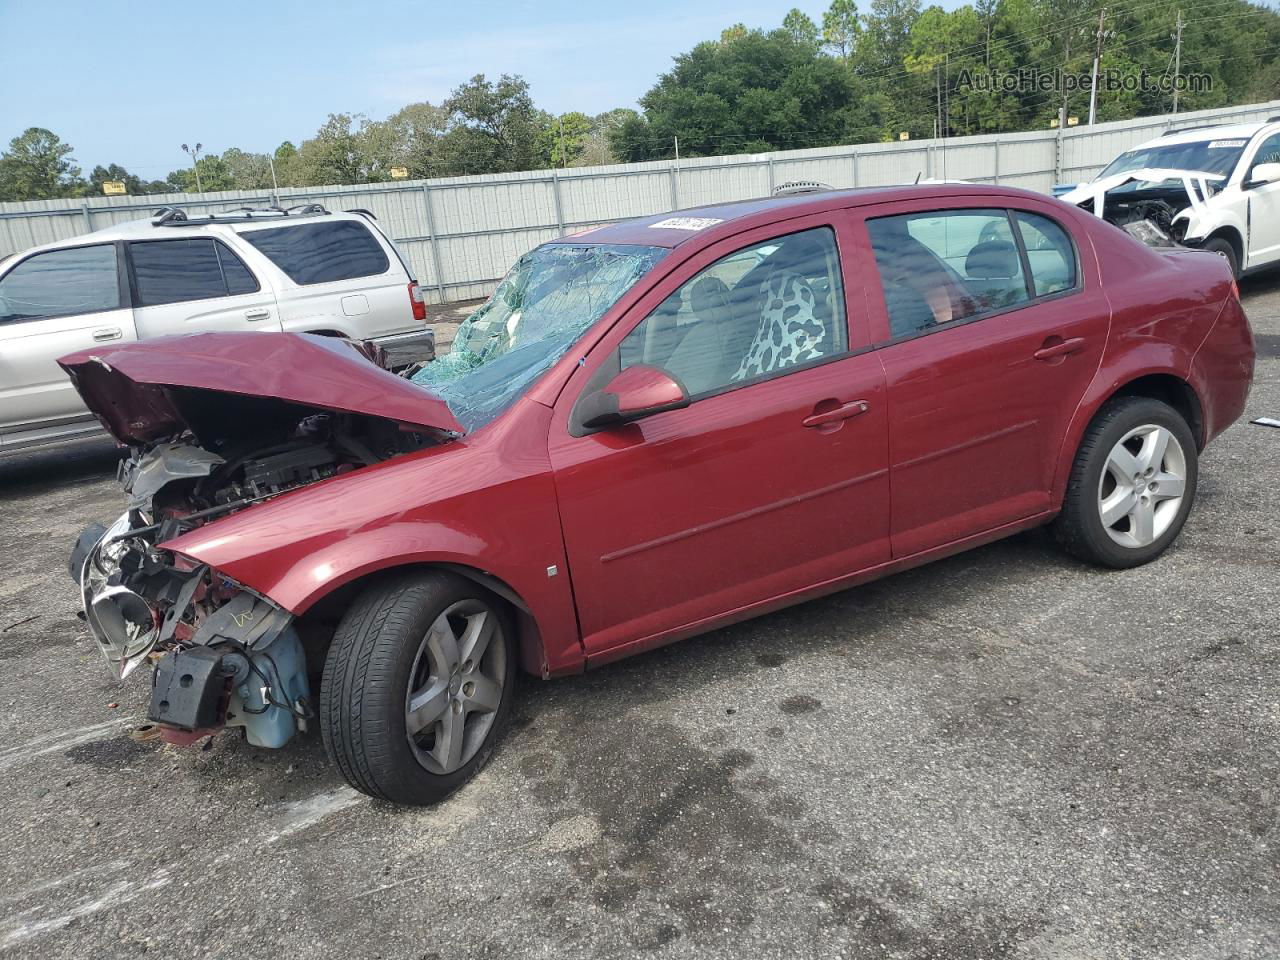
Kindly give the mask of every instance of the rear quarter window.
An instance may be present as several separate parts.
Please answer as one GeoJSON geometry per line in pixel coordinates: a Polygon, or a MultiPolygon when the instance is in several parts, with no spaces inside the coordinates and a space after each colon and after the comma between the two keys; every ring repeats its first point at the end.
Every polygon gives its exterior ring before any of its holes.
{"type": "Polygon", "coordinates": [[[302,224],[244,232],[239,235],[260,251],[297,284],[306,285],[353,279],[383,274],[389,269],[390,263],[382,247],[365,226],[352,220],[302,224]]]}

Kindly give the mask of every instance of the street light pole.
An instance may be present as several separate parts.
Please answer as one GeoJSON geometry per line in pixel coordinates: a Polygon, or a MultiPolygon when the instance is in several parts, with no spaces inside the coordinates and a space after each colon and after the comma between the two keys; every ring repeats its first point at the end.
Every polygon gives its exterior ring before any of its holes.
{"type": "Polygon", "coordinates": [[[198,162],[199,154],[202,148],[202,144],[198,142],[192,150],[186,143],[181,145],[182,150],[187,153],[192,157],[193,171],[195,175],[197,186],[197,192],[202,194],[202,188],[199,175],[198,166],[198,162]]]}

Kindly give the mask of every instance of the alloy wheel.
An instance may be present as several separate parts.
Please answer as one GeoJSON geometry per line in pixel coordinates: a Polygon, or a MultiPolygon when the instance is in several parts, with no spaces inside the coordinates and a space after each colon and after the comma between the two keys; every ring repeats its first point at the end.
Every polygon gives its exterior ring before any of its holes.
{"type": "Polygon", "coordinates": [[[1182,504],[1187,478],[1187,459],[1180,442],[1168,429],[1154,424],[1144,424],[1129,431],[1111,450],[1099,481],[1098,507],[1103,527],[1114,542],[1126,548],[1138,548],[1150,545],[1167,531],[1178,515],[1182,504]]]}
{"type": "Polygon", "coordinates": [[[452,773],[469,761],[484,744],[503,698],[507,656],[499,615],[481,599],[466,599],[452,604],[439,615],[428,630],[415,659],[406,696],[406,732],[415,757],[424,768],[436,775],[452,773]]]}

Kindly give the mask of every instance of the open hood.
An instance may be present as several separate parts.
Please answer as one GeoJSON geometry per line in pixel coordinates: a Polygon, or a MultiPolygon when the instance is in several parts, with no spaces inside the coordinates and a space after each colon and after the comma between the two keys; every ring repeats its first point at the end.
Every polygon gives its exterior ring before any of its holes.
{"type": "Polygon", "coordinates": [[[173,388],[186,388],[274,400],[330,411],[369,415],[417,428],[460,435],[465,432],[443,401],[427,389],[393,374],[372,363],[354,342],[315,335],[272,332],[226,332],[167,337],[79,352],[59,359],[88,407],[119,442],[141,446],[191,427],[174,396],[173,388]]]}
{"type": "Polygon", "coordinates": [[[1211,195],[1210,185],[1220,183],[1226,179],[1223,175],[1204,171],[1158,168],[1144,168],[1120,173],[1104,178],[1084,183],[1059,197],[1062,201],[1077,205],[1093,200],[1093,210],[1096,216],[1103,217],[1104,199],[1107,193],[1127,183],[1136,182],[1160,184],[1172,181],[1180,182],[1192,207],[1197,208],[1211,195]]]}

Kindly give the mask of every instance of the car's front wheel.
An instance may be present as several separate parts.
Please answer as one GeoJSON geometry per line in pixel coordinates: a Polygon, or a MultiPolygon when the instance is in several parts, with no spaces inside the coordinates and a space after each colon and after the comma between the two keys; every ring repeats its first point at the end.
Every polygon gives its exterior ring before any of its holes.
{"type": "Polygon", "coordinates": [[[487,761],[509,715],[516,670],[516,651],[510,617],[504,604],[478,584],[446,571],[410,573],[386,580],[362,592],[338,626],[326,660],[320,702],[323,737],[327,751],[349,783],[366,794],[402,804],[429,804],[439,801],[472,777],[487,761]]]}
{"type": "Polygon", "coordinates": [[[1238,278],[1240,274],[1240,267],[1239,258],[1233,245],[1227,240],[1221,237],[1213,237],[1203,243],[1201,249],[1207,252],[1215,253],[1226,260],[1234,277],[1238,278]]]}
{"type": "Polygon", "coordinates": [[[1128,397],[1112,401],[1098,414],[1083,438],[1070,476],[1062,510],[1054,525],[1057,539],[1069,552],[1084,560],[1115,568],[1134,567],[1158,557],[1177,537],[1192,507],[1198,478],[1197,448],[1191,430],[1180,414],[1168,405],[1150,398],[1128,397]]]}

